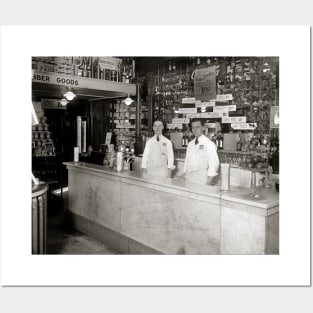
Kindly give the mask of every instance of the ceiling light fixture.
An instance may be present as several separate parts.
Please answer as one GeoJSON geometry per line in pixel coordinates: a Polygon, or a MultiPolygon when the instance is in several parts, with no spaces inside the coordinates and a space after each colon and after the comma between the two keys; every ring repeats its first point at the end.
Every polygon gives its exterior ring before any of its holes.
{"type": "Polygon", "coordinates": [[[70,88],[69,89],[63,96],[64,96],[66,100],[71,101],[76,97],[76,94],[72,92],[70,88]]]}
{"type": "Polygon", "coordinates": [[[128,96],[124,99],[124,103],[128,106],[132,104],[134,101],[132,98],[131,99],[129,93],[128,96]]]}
{"type": "Polygon", "coordinates": [[[58,102],[63,106],[65,106],[70,102],[64,98],[63,98],[58,102]]]}

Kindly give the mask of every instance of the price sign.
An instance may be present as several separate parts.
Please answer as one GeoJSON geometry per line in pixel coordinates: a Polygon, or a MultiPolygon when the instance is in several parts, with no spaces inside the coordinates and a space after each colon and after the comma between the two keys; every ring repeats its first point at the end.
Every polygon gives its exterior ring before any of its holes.
{"type": "Polygon", "coordinates": [[[209,128],[216,128],[216,123],[205,123],[205,127],[206,126],[209,128]]]}
{"type": "Polygon", "coordinates": [[[214,101],[204,102],[198,101],[200,102],[196,102],[195,106],[197,107],[195,108],[208,107],[213,107],[215,106],[215,102],[214,101]]]}
{"type": "Polygon", "coordinates": [[[221,101],[228,100],[226,101],[230,100],[233,100],[233,98],[232,94],[225,94],[221,95],[217,95],[216,98],[218,100],[223,100],[221,101]]]}
{"type": "Polygon", "coordinates": [[[257,127],[257,123],[233,123],[235,124],[231,124],[231,128],[233,128],[235,130],[253,130],[257,127]]]}
{"type": "Polygon", "coordinates": [[[175,124],[187,124],[191,121],[190,120],[189,118],[174,118],[173,120],[172,118],[172,123],[175,124]]]}
{"type": "Polygon", "coordinates": [[[246,116],[238,116],[236,117],[222,117],[222,123],[246,123],[246,116]]]}
{"type": "Polygon", "coordinates": [[[195,103],[196,102],[196,98],[194,97],[184,97],[186,98],[182,98],[182,103],[195,103]]]}
{"type": "Polygon", "coordinates": [[[174,128],[182,129],[182,124],[177,124],[169,123],[166,125],[167,129],[176,129],[174,128]]]}
{"type": "Polygon", "coordinates": [[[216,66],[210,66],[210,67],[198,69],[195,70],[194,81],[194,93],[195,97],[197,100],[206,101],[213,99],[216,97],[216,66]]]}
{"type": "Polygon", "coordinates": [[[112,132],[107,132],[106,137],[105,144],[108,145],[111,143],[112,132]]]}
{"type": "Polygon", "coordinates": [[[184,113],[182,114],[186,113],[190,113],[188,114],[193,113],[197,113],[197,108],[180,108],[179,111],[179,113],[184,113]]]}
{"type": "Polygon", "coordinates": [[[223,112],[236,111],[236,105],[227,105],[225,106],[216,106],[213,108],[213,112],[223,112]]]}

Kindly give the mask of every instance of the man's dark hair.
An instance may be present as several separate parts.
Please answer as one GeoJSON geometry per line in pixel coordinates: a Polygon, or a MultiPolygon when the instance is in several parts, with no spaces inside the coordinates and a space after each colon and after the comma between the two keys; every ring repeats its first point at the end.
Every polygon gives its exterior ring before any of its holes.
{"type": "Polygon", "coordinates": [[[163,120],[159,119],[155,119],[152,124],[153,126],[155,122],[161,122],[165,129],[165,124],[163,120]]]}
{"type": "Polygon", "coordinates": [[[205,123],[204,120],[205,119],[199,118],[194,118],[192,119],[191,119],[190,123],[190,127],[191,127],[193,122],[200,122],[203,127],[205,123]]]}

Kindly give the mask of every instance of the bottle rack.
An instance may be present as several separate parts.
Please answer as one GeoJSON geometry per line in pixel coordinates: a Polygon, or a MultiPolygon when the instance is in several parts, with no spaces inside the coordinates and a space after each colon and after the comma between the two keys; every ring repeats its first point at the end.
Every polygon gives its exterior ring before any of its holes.
{"type": "Polygon", "coordinates": [[[53,141],[51,137],[51,133],[49,130],[49,126],[47,122],[47,118],[46,117],[42,115],[39,119],[40,123],[37,125],[32,126],[32,155],[36,157],[42,157],[55,156],[55,149],[53,141]]]}

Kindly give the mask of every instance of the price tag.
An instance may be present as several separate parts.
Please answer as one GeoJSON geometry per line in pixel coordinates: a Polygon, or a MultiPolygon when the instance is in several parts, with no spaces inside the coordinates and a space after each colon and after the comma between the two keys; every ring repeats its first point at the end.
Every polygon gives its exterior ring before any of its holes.
{"type": "Polygon", "coordinates": [[[197,107],[195,108],[208,107],[213,107],[215,106],[215,102],[214,101],[204,102],[198,101],[200,102],[196,102],[195,106],[197,107]]]}
{"type": "Polygon", "coordinates": [[[231,94],[224,94],[222,95],[217,95],[216,98],[218,100],[233,100],[233,95],[231,94]]]}
{"type": "Polygon", "coordinates": [[[222,123],[246,123],[246,116],[242,116],[230,117],[224,117],[226,116],[222,117],[222,123]]]}
{"type": "Polygon", "coordinates": [[[234,123],[236,124],[231,124],[231,127],[236,130],[253,130],[257,127],[257,123],[234,123]]]}
{"type": "Polygon", "coordinates": [[[172,123],[175,124],[187,124],[191,121],[190,120],[189,118],[174,118],[173,120],[172,118],[172,123]]]}
{"type": "Polygon", "coordinates": [[[236,105],[227,105],[225,106],[216,106],[213,108],[213,112],[223,112],[236,111],[236,105]]]}
{"type": "Polygon", "coordinates": [[[166,125],[167,129],[176,129],[174,128],[182,129],[182,124],[177,124],[169,123],[166,125]]]}
{"type": "Polygon", "coordinates": [[[194,97],[184,97],[186,98],[182,98],[182,103],[195,103],[196,102],[196,98],[194,97]]]}
{"type": "Polygon", "coordinates": [[[193,113],[197,113],[197,108],[180,108],[179,111],[179,113],[190,113],[188,114],[193,113]]]}

